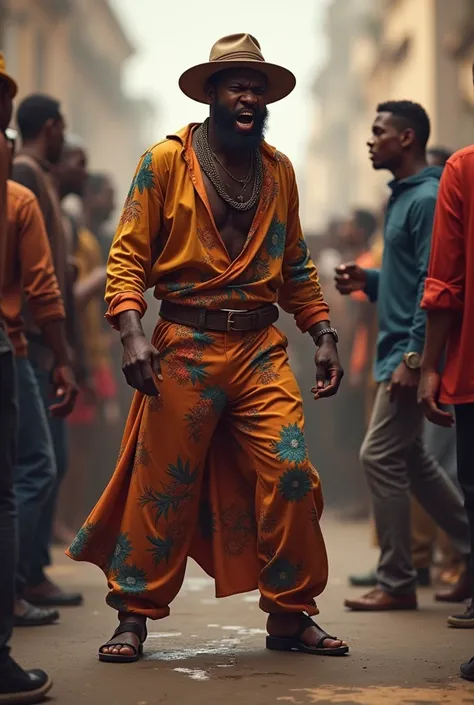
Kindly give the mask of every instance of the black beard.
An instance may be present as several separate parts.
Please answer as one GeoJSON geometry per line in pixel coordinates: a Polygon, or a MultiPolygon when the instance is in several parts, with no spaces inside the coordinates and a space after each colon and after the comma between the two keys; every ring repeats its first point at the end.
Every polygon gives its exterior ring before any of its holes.
{"type": "Polygon", "coordinates": [[[266,107],[262,110],[258,108],[255,108],[254,124],[251,132],[244,134],[238,133],[235,128],[235,121],[236,117],[235,113],[229,110],[224,104],[216,102],[212,107],[211,116],[216,136],[219,142],[229,150],[244,150],[251,151],[257,149],[263,140],[267,126],[268,118],[268,111],[266,107]]]}

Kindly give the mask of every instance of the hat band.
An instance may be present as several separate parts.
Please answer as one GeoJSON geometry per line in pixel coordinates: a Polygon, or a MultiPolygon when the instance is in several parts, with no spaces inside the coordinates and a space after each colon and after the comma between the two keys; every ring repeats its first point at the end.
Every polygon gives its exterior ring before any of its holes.
{"type": "Polygon", "coordinates": [[[211,62],[215,62],[231,60],[236,60],[234,61],[242,60],[246,60],[264,62],[264,58],[260,54],[251,52],[230,52],[219,57],[215,59],[211,59],[211,62]]]}

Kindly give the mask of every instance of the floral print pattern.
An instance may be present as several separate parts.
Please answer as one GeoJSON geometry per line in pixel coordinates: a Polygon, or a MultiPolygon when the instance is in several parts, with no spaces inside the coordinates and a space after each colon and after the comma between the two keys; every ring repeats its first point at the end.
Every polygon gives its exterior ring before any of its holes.
{"type": "Polygon", "coordinates": [[[309,470],[297,467],[289,469],[282,474],[279,481],[278,488],[279,491],[288,502],[298,502],[304,499],[311,490],[312,488],[312,478],[309,470]]]}
{"type": "Polygon", "coordinates": [[[303,463],[307,458],[307,450],[303,432],[296,423],[282,427],[279,436],[279,441],[271,441],[271,448],[281,463],[286,463],[284,462],[299,464],[303,463]]]}

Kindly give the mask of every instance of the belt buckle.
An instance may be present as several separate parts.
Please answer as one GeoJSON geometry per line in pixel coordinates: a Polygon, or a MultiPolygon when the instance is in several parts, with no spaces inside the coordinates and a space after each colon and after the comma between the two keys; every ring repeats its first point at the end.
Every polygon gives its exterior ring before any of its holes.
{"type": "Polygon", "coordinates": [[[234,321],[233,317],[235,312],[233,311],[229,311],[228,310],[227,315],[226,332],[234,331],[233,324],[234,326],[234,321]]]}

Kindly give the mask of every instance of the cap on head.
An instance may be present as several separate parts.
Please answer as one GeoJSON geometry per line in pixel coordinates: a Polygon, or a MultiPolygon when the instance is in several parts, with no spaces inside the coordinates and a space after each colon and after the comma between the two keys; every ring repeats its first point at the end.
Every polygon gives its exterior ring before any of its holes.
{"type": "Polygon", "coordinates": [[[265,61],[258,40],[250,34],[241,33],[226,36],[218,40],[212,47],[208,62],[197,65],[184,72],[179,79],[179,86],[186,95],[197,102],[208,104],[209,98],[206,89],[209,79],[218,72],[228,69],[243,68],[257,71],[266,76],[268,87],[265,96],[266,103],[272,103],[282,99],[291,93],[296,84],[296,79],[292,72],[285,68],[265,61]]]}

